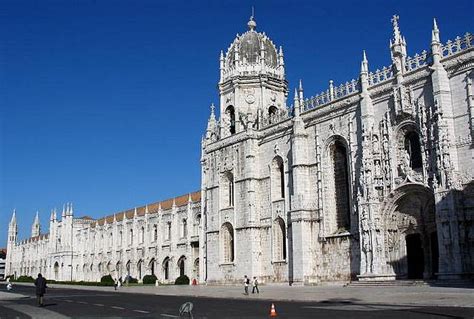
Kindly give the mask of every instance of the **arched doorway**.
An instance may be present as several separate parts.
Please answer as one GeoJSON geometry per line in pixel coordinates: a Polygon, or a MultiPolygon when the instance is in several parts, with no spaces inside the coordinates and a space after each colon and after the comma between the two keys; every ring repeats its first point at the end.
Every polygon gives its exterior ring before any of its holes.
{"type": "Polygon", "coordinates": [[[434,201],[434,197],[431,191],[423,186],[414,184],[407,184],[394,191],[387,204],[383,207],[381,211],[384,215],[382,217],[385,224],[385,256],[389,269],[395,274],[398,279],[423,279],[433,278],[438,270],[438,265],[439,261],[436,226],[434,201]]]}
{"type": "Polygon", "coordinates": [[[54,267],[54,278],[55,280],[59,280],[59,263],[57,262],[55,262],[54,267]]]}
{"type": "Polygon", "coordinates": [[[151,262],[150,260],[149,265],[150,275],[155,275],[155,259],[151,259],[151,262]]]}
{"type": "Polygon", "coordinates": [[[184,276],[185,274],[185,260],[186,260],[185,256],[181,256],[178,261],[177,265],[179,270],[179,276],[184,276]]]}
{"type": "Polygon", "coordinates": [[[164,280],[169,280],[169,261],[170,261],[169,257],[166,257],[163,262],[163,274],[164,280]]]}

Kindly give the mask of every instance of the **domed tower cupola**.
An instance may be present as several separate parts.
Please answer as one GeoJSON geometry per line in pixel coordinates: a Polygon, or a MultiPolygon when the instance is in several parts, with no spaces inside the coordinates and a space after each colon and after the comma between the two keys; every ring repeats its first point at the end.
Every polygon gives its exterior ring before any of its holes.
{"type": "Polygon", "coordinates": [[[225,137],[242,131],[246,124],[242,122],[242,118],[252,117],[255,129],[263,118],[279,112],[286,112],[287,82],[285,78],[283,51],[281,47],[277,49],[271,39],[264,33],[257,32],[257,23],[252,15],[247,24],[248,30],[241,35],[237,35],[225,54],[221,51],[220,62],[220,75],[219,88],[220,94],[221,136],[225,137]]]}

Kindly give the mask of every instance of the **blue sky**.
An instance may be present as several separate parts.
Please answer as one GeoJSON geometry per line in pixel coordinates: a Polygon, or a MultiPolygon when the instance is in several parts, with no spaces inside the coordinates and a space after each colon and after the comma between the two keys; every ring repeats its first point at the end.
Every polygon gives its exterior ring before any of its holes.
{"type": "Polygon", "coordinates": [[[391,64],[388,44],[391,33],[391,15],[400,14],[400,27],[407,40],[409,56],[429,48],[433,16],[437,17],[443,42],[473,29],[472,0],[447,2],[427,1],[213,1],[58,1],[18,1],[3,0],[0,7],[0,214],[0,247],[6,246],[7,229],[12,210],[16,207],[20,238],[28,238],[35,213],[39,209],[43,232],[48,230],[50,209],[59,208],[66,202],[73,202],[76,216],[87,215],[95,217],[198,190],[200,186],[200,140],[206,125],[211,101],[217,103],[218,60],[220,49],[226,50],[236,34],[244,32],[253,4],[258,31],[265,31],[277,45],[283,45],[287,76],[291,89],[302,78],[306,96],[314,95],[326,89],[330,78],[338,83],[358,77],[362,49],[366,49],[371,70],[391,64]]]}

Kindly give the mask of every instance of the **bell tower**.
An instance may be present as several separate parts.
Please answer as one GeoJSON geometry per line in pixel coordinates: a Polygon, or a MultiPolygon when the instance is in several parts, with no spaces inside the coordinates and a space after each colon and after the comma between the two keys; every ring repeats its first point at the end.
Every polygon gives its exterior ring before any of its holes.
{"type": "Polygon", "coordinates": [[[220,59],[220,80],[218,85],[220,98],[220,137],[223,138],[242,131],[246,129],[249,124],[258,129],[264,122],[271,122],[271,118],[287,113],[286,102],[288,91],[288,84],[285,78],[283,50],[280,46],[278,50],[267,35],[256,31],[257,25],[252,15],[247,25],[249,29],[241,35],[238,34],[225,54],[221,50],[220,59]]]}

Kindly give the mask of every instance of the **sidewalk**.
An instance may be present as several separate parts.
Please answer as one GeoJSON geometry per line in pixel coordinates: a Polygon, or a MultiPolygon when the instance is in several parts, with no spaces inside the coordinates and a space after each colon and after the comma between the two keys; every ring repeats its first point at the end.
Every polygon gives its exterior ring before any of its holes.
{"type": "MultiPolygon", "coordinates": [[[[277,301],[299,301],[323,303],[381,304],[385,305],[414,306],[474,307],[474,290],[467,288],[454,288],[422,286],[418,287],[352,287],[330,286],[297,286],[267,285],[259,286],[260,294],[243,295],[243,287],[235,286],[210,285],[190,286],[136,286],[122,287],[116,291],[111,287],[75,286],[71,285],[49,284],[49,288],[64,288],[94,291],[106,291],[112,293],[136,293],[173,296],[186,296],[231,299],[255,299],[277,301]]],[[[1,300],[3,295],[0,295],[1,300]]]]}

